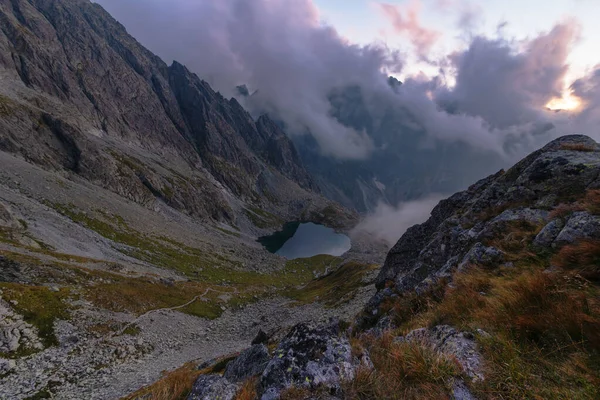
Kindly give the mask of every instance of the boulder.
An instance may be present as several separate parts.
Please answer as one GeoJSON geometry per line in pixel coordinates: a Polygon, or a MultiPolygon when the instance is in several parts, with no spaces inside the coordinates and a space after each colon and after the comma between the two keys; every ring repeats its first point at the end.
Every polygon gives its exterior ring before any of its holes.
{"type": "Polygon", "coordinates": [[[538,234],[534,240],[533,244],[540,248],[549,248],[553,243],[561,231],[564,227],[564,222],[560,219],[554,219],[545,226],[538,234]]]}
{"type": "Polygon", "coordinates": [[[300,324],[295,326],[283,340],[275,351],[274,355],[261,376],[260,385],[261,400],[272,400],[279,399],[281,391],[292,386],[298,386],[313,389],[320,386],[328,388],[331,394],[335,395],[340,389],[340,385],[342,381],[353,379],[356,367],[353,363],[352,350],[347,338],[339,336],[337,325],[313,328],[305,324],[300,324]]]}
{"type": "Polygon", "coordinates": [[[211,374],[207,375],[201,375],[195,382],[192,390],[187,399],[188,400],[233,400],[238,389],[238,386],[229,382],[226,378],[216,374],[211,374]]]}
{"type": "Polygon", "coordinates": [[[234,383],[242,381],[250,377],[262,374],[266,366],[270,359],[268,348],[263,344],[256,344],[251,347],[242,353],[232,361],[228,363],[224,375],[227,380],[234,383]]]}
{"type": "Polygon", "coordinates": [[[504,259],[504,252],[494,247],[487,247],[478,242],[474,245],[464,257],[458,267],[458,270],[464,270],[467,266],[472,264],[477,265],[492,266],[501,264],[504,259]]]}
{"type": "Polygon", "coordinates": [[[568,220],[565,225],[556,238],[554,242],[555,246],[562,246],[567,244],[571,244],[582,239],[600,239],[600,217],[589,214],[588,212],[583,211],[573,213],[568,220]]]}

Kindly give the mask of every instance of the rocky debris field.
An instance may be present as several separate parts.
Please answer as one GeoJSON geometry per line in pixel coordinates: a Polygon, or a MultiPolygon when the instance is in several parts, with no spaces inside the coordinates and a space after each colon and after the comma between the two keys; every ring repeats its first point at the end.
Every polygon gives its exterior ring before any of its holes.
{"type": "Polygon", "coordinates": [[[319,303],[319,296],[328,301],[318,281],[330,285],[326,277],[311,284],[311,292],[303,295],[299,288],[327,270],[350,260],[382,259],[382,247],[357,239],[351,252],[346,257],[294,263],[286,267],[286,261],[265,251],[252,235],[221,224],[212,225],[199,222],[158,202],[152,210],[81,180],[68,178],[46,171],[0,151],[3,168],[0,172],[0,383],[0,398],[23,399],[37,395],[65,399],[112,399],[121,397],[157,380],[163,372],[176,368],[188,361],[200,363],[242,350],[260,329],[273,333],[300,322],[323,321],[339,316],[351,318],[374,292],[375,268],[360,270],[353,285],[335,299],[335,306],[319,303]],[[282,297],[288,284],[294,284],[294,298],[282,297]],[[171,260],[160,255],[163,250],[173,252],[171,260]],[[183,264],[197,267],[198,275],[183,264]]]}

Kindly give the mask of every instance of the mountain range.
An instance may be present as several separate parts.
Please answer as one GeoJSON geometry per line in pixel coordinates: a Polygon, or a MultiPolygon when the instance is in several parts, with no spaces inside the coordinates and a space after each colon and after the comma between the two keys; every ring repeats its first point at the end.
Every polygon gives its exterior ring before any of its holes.
{"type": "MultiPolygon", "coordinates": [[[[313,136],[292,134],[278,116],[257,111],[248,88],[238,86],[239,98],[226,98],[178,61],[169,65],[145,48],[99,5],[86,0],[0,0],[0,370],[0,398],[13,399],[355,399],[598,398],[600,312],[598,278],[600,227],[600,145],[582,134],[557,139],[504,172],[499,155],[476,152],[465,144],[431,143],[408,110],[373,107],[359,87],[340,88],[329,95],[332,115],[342,124],[369,135],[375,152],[368,160],[339,160],[323,154],[313,136]],[[395,204],[433,193],[446,194],[465,189],[441,201],[424,223],[411,227],[393,247],[356,227],[364,216],[382,203],[395,204]],[[257,239],[269,235],[287,238],[303,222],[322,224],[350,237],[352,248],[341,256],[325,255],[289,260],[267,251],[257,239]]],[[[389,79],[391,94],[403,90],[400,81],[389,79]]]]}

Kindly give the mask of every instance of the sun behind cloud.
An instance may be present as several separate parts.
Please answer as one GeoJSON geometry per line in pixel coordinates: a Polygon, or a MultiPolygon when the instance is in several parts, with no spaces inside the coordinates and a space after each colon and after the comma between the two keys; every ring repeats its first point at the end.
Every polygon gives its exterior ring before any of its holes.
{"type": "Polygon", "coordinates": [[[549,110],[556,111],[564,110],[567,111],[576,111],[581,108],[582,104],[582,100],[571,92],[567,90],[562,97],[556,97],[550,100],[546,105],[549,110]]]}

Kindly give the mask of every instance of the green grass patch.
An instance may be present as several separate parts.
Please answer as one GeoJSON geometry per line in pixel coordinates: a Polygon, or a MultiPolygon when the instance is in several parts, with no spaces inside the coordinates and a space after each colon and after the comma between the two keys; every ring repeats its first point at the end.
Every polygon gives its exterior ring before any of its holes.
{"type": "Polygon", "coordinates": [[[244,209],[244,213],[253,224],[259,228],[263,229],[274,228],[278,227],[283,225],[284,221],[280,218],[275,215],[265,211],[257,207],[250,206],[250,207],[244,209]]]}
{"type": "Polygon", "coordinates": [[[217,226],[218,227],[214,227],[221,232],[234,237],[240,238],[241,236],[241,234],[240,233],[231,231],[217,226]]]}
{"type": "Polygon", "coordinates": [[[17,301],[16,305],[11,303],[11,307],[18,313],[22,315],[25,321],[38,328],[40,338],[45,347],[53,346],[59,344],[54,333],[54,322],[58,319],[69,320],[71,307],[67,302],[67,300],[71,294],[70,289],[66,288],[61,288],[57,293],[44,286],[34,286],[12,283],[0,283],[0,287],[3,291],[2,298],[7,301],[17,301]]]}
{"type": "Polygon", "coordinates": [[[319,301],[329,307],[333,307],[351,299],[358,289],[367,285],[363,280],[366,274],[378,269],[378,265],[371,265],[354,262],[347,262],[332,272],[322,277],[312,280],[304,287],[286,292],[286,296],[298,301],[303,304],[319,301]]]}

